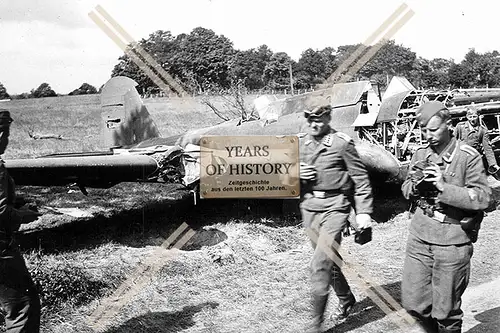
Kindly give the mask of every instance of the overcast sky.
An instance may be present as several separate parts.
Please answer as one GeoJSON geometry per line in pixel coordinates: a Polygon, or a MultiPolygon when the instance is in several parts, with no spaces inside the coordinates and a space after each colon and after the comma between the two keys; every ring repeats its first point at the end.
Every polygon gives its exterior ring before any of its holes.
{"type": "Polygon", "coordinates": [[[170,30],[173,34],[188,33],[194,28],[200,26],[211,29],[229,38],[237,49],[247,49],[266,44],[275,52],[284,51],[297,61],[302,51],[308,48],[319,49],[363,42],[391,14],[404,2],[416,13],[394,36],[396,42],[410,48],[420,56],[430,59],[438,57],[461,61],[470,47],[482,52],[500,49],[498,6],[496,1],[476,0],[409,0],[405,2],[398,0],[309,0],[305,1],[267,0],[137,0],[0,0],[0,81],[11,95],[28,91],[47,81],[57,93],[66,94],[87,82],[99,88],[110,77],[111,71],[122,51],[87,15],[99,4],[136,39],[146,38],[151,33],[159,29],[170,30]]]}

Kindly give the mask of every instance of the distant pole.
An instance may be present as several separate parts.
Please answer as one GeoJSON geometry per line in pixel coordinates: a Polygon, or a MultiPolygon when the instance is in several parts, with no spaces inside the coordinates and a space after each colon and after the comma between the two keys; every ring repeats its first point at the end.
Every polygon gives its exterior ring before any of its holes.
{"type": "Polygon", "coordinates": [[[292,65],[290,61],[289,66],[289,70],[290,80],[291,94],[292,95],[294,95],[293,78],[292,69],[292,65]]]}

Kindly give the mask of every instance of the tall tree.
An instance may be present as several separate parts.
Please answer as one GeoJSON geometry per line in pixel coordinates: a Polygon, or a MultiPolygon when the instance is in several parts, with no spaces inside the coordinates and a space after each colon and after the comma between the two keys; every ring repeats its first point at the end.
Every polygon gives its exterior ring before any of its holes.
{"type": "Polygon", "coordinates": [[[209,90],[214,87],[224,88],[228,88],[230,84],[229,69],[229,65],[235,53],[232,42],[224,36],[215,34],[213,30],[197,27],[188,35],[180,35],[177,37],[178,49],[171,60],[173,64],[182,70],[182,80],[190,84],[192,89],[203,91],[209,90]]]}
{"type": "Polygon", "coordinates": [[[78,89],[76,89],[69,93],[69,95],[80,95],[91,94],[95,94],[97,93],[97,89],[93,86],[87,83],[83,83],[78,89]]]}
{"type": "Polygon", "coordinates": [[[453,64],[450,68],[448,73],[449,81],[452,87],[457,88],[469,88],[473,82],[471,82],[472,78],[472,74],[469,68],[460,63],[458,64],[453,64]]]}
{"type": "Polygon", "coordinates": [[[337,69],[336,58],[337,58],[335,50],[333,47],[327,47],[320,51],[320,52],[325,62],[325,78],[328,78],[337,69]]]}
{"type": "Polygon", "coordinates": [[[286,89],[290,87],[290,65],[295,66],[295,62],[289,57],[287,53],[283,52],[279,52],[272,55],[264,70],[264,79],[268,82],[267,86],[272,89],[286,89]]]}
{"type": "Polygon", "coordinates": [[[298,88],[310,88],[317,84],[321,83],[332,74],[335,68],[335,57],[334,48],[328,47],[322,50],[314,50],[310,48],[304,51],[299,59],[295,70],[296,84],[298,88]]]}
{"type": "Polygon", "coordinates": [[[408,77],[417,88],[420,87],[442,89],[447,89],[450,84],[449,71],[454,64],[453,60],[449,60],[441,58],[437,58],[430,60],[420,57],[418,57],[415,61],[408,77]]]}
{"type": "Polygon", "coordinates": [[[48,83],[42,83],[39,87],[31,91],[31,96],[34,98],[49,97],[53,97],[58,95],[52,89],[48,83]]]}
{"type": "MultiPolygon", "coordinates": [[[[181,34],[174,37],[170,32],[160,30],[150,34],[148,38],[140,41],[140,46],[165,70],[176,79],[194,91],[203,91],[215,88],[226,88],[230,85],[229,67],[235,52],[231,41],[223,35],[218,35],[209,29],[197,27],[189,34],[181,34]]],[[[159,90],[149,77],[127,56],[119,57],[120,62],[113,68],[112,76],[122,75],[130,77],[138,83],[140,92],[153,92],[159,90]]],[[[158,74],[160,68],[149,67],[158,74]]]]}
{"type": "MultiPolygon", "coordinates": [[[[173,56],[175,40],[174,36],[168,31],[159,30],[150,34],[147,39],[143,39],[139,41],[139,46],[145,50],[160,66],[171,74],[176,74],[171,72],[171,66],[169,59],[173,56]]],[[[158,93],[160,89],[153,82],[145,72],[139,68],[133,60],[126,53],[118,58],[119,62],[113,68],[111,76],[126,76],[136,81],[139,84],[137,88],[140,93],[153,92],[158,93]]],[[[148,65],[150,61],[145,61],[142,56],[138,57],[148,65]]],[[[153,69],[149,65],[148,68],[153,69]]]]}
{"type": "Polygon", "coordinates": [[[258,49],[251,49],[243,51],[236,51],[230,66],[230,73],[232,81],[241,82],[249,89],[254,90],[263,88],[265,86],[264,75],[264,70],[272,55],[272,51],[265,45],[261,45],[258,49]]]}
{"type": "MultiPolygon", "coordinates": [[[[392,39],[391,41],[385,42],[375,54],[361,69],[359,73],[362,77],[371,79],[371,80],[376,81],[383,86],[387,84],[387,78],[395,75],[408,77],[412,70],[417,55],[409,48],[407,48],[401,45],[397,45],[392,39]]],[[[369,47],[371,48],[381,46],[379,45],[369,47]]]]}
{"type": "Polygon", "coordinates": [[[449,71],[449,79],[452,86],[465,88],[476,87],[483,87],[487,86],[492,87],[500,84],[500,55],[497,51],[487,52],[483,54],[476,52],[475,49],[470,49],[462,62],[451,67],[449,71]]]}
{"type": "Polygon", "coordinates": [[[496,51],[491,52],[487,52],[479,55],[478,64],[477,76],[477,80],[476,84],[482,87],[486,86],[490,87],[498,85],[500,83],[499,78],[500,57],[498,51],[494,50],[496,51]]]}
{"type": "Polygon", "coordinates": [[[480,58],[480,54],[476,52],[474,48],[473,48],[468,51],[463,60],[460,64],[462,68],[461,75],[462,73],[462,85],[467,88],[476,86],[479,80],[479,74],[481,63],[480,58]]]}
{"type": "Polygon", "coordinates": [[[323,81],[325,77],[325,70],[326,64],[324,59],[319,52],[309,48],[302,53],[297,64],[295,72],[296,83],[298,88],[309,88],[323,81]]]}

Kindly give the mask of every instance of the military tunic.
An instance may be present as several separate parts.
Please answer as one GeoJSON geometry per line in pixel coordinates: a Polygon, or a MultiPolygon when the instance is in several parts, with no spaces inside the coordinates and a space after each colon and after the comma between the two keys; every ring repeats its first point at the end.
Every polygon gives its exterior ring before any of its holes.
{"type": "Polygon", "coordinates": [[[458,123],[455,129],[455,135],[457,139],[463,141],[467,144],[476,149],[486,160],[487,165],[486,170],[488,166],[497,165],[496,159],[487,133],[487,129],[483,126],[480,125],[474,128],[468,121],[458,123]]]}
{"type": "MultiPolygon", "coordinates": [[[[313,229],[320,236],[334,241],[331,245],[332,249],[336,249],[335,243],[340,244],[342,231],[345,227],[353,204],[357,214],[363,213],[372,214],[372,193],[367,171],[358,154],[351,138],[345,134],[332,130],[319,141],[308,135],[301,140],[300,153],[301,161],[316,167],[316,177],[313,181],[302,182],[302,193],[301,210],[304,227],[313,229]]],[[[314,295],[328,295],[329,285],[332,286],[342,305],[350,301],[354,298],[346,280],[340,269],[320,248],[313,244],[315,251],[311,263],[311,277],[314,295]]]]}
{"type": "MultiPolygon", "coordinates": [[[[410,312],[424,321],[435,319],[441,328],[440,332],[460,332],[463,314],[461,310],[461,297],[468,284],[470,272],[470,260],[473,252],[470,236],[462,227],[459,221],[474,212],[481,211],[488,207],[491,196],[491,190],[488,185],[480,155],[474,148],[453,137],[441,155],[436,154],[429,145],[421,148],[413,155],[410,165],[410,171],[417,161],[426,160],[439,165],[443,175],[444,184],[442,192],[435,191],[435,213],[429,213],[418,207],[412,219],[407,245],[402,284],[402,294],[403,306],[410,312]]],[[[408,175],[402,186],[403,195],[408,199],[418,198],[424,195],[417,190],[408,175]]]]}
{"type": "Polygon", "coordinates": [[[13,235],[18,229],[23,220],[13,207],[15,196],[14,182],[8,173],[3,161],[0,158],[0,304],[6,313],[5,318],[7,333],[20,333],[24,332],[35,333],[39,332],[40,318],[40,302],[38,293],[27,268],[24,260],[17,246],[14,242],[13,235]]]}

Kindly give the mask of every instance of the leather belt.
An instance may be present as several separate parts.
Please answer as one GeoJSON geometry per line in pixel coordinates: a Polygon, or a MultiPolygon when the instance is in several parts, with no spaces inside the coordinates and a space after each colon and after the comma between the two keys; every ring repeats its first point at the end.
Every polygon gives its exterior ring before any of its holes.
{"type": "Polygon", "coordinates": [[[423,214],[436,221],[440,223],[452,224],[456,224],[460,225],[461,224],[460,220],[458,220],[449,216],[444,213],[437,210],[435,206],[430,204],[423,200],[418,200],[417,202],[417,206],[421,209],[423,214]]]}
{"type": "Polygon", "coordinates": [[[336,190],[318,191],[314,191],[313,189],[312,193],[314,197],[319,198],[327,198],[336,196],[340,194],[341,192],[340,190],[336,190]]]}
{"type": "Polygon", "coordinates": [[[436,211],[433,212],[433,216],[431,218],[436,221],[441,223],[452,224],[456,224],[460,225],[461,223],[460,221],[450,217],[436,210],[436,211]]]}

